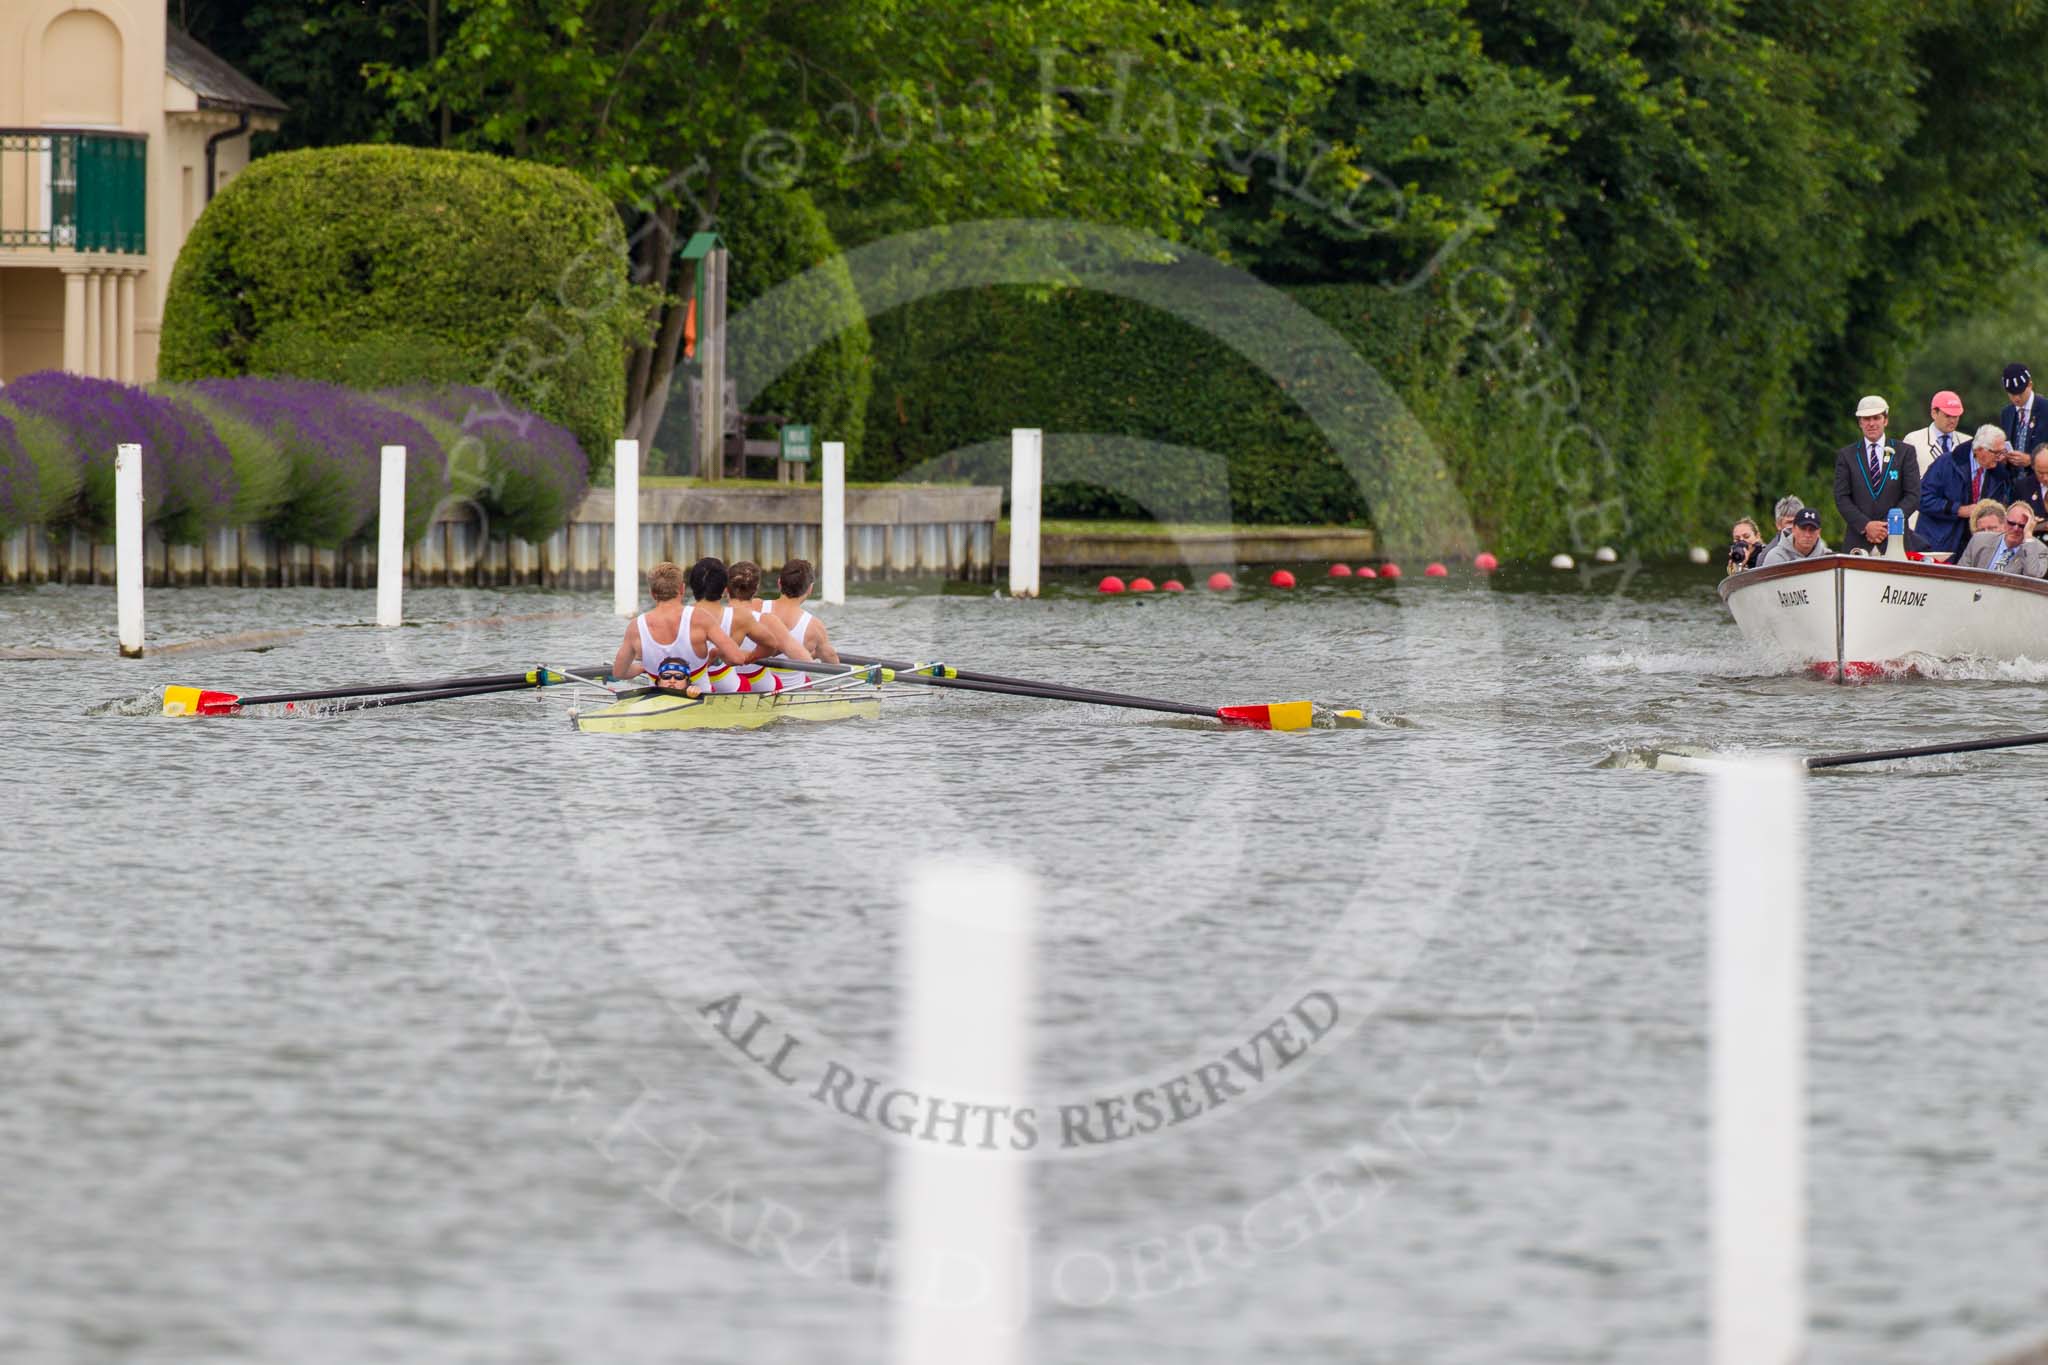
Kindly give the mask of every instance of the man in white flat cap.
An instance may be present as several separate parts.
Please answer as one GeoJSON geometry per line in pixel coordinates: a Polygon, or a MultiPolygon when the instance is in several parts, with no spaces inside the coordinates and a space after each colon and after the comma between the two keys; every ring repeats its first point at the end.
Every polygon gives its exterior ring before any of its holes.
{"type": "MultiPolygon", "coordinates": [[[[1889,415],[1887,402],[1879,395],[1867,395],[1857,404],[1856,415],[1863,438],[1839,449],[1835,457],[1834,501],[1847,526],[1845,545],[1881,555],[1886,550],[1888,513],[1895,508],[1909,514],[1920,506],[1920,469],[1916,457],[1885,438],[1889,415]]],[[[1908,532],[1908,548],[1918,547],[1908,532]]]]}

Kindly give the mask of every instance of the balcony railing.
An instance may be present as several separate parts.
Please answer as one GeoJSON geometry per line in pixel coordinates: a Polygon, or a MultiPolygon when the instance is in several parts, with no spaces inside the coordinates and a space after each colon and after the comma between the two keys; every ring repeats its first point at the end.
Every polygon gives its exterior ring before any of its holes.
{"type": "Polygon", "coordinates": [[[0,128],[0,249],[36,247],[94,252],[141,253],[146,249],[146,137],[140,134],[87,130],[0,128]]]}

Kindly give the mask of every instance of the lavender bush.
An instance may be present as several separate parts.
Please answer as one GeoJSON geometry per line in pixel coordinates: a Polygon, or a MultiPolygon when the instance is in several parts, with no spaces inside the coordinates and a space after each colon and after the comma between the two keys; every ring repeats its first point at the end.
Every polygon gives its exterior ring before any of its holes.
{"type": "Polygon", "coordinates": [[[540,542],[565,525],[589,488],[589,464],[585,453],[570,430],[508,402],[490,389],[473,386],[452,386],[437,388],[415,387],[383,391],[381,400],[415,414],[436,428],[447,452],[451,485],[455,495],[475,498],[492,518],[493,528],[530,542],[540,542]]]}
{"type": "Polygon", "coordinates": [[[16,434],[14,425],[4,413],[0,413],[0,536],[7,535],[37,519],[34,514],[39,500],[36,471],[16,434]]]}
{"type": "Polygon", "coordinates": [[[75,455],[81,470],[82,496],[69,514],[90,528],[102,532],[113,525],[115,447],[132,441],[143,446],[144,515],[172,542],[191,542],[207,528],[228,524],[236,491],[233,461],[210,425],[187,405],[119,382],[41,370],[10,383],[3,392],[9,407],[44,420],[75,455]]]}
{"type": "Polygon", "coordinates": [[[274,441],[289,472],[289,496],[271,524],[285,541],[335,548],[374,525],[378,507],[382,444],[407,446],[406,539],[421,539],[447,487],[445,452],[427,426],[409,415],[384,406],[369,396],[333,385],[296,379],[233,378],[198,381],[185,387],[199,402],[249,426],[274,441]]]}
{"type": "Polygon", "coordinates": [[[11,422],[15,439],[27,461],[35,483],[27,491],[27,500],[15,503],[20,524],[59,524],[75,518],[84,474],[81,453],[58,425],[42,417],[9,407],[0,394],[0,416],[11,422]]]}

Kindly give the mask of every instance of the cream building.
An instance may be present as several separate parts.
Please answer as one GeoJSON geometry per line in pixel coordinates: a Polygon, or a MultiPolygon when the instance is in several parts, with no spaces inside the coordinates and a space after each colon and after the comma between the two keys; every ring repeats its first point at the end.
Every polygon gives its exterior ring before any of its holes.
{"type": "Polygon", "coordinates": [[[155,378],[164,296],[175,257],[212,192],[248,165],[251,132],[275,129],[283,103],[168,23],[163,0],[0,0],[0,382],[49,367],[142,383],[155,378]]]}

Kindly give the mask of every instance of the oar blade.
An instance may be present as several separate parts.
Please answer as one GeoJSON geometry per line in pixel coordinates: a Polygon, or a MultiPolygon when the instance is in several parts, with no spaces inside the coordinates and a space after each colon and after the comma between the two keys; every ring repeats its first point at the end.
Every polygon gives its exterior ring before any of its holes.
{"type": "Polygon", "coordinates": [[[1278,703],[1218,707],[1217,716],[1226,722],[1263,729],[1281,731],[1306,730],[1313,725],[1313,704],[1307,700],[1278,703]]]}
{"type": "Polygon", "coordinates": [[[239,698],[236,694],[177,685],[164,687],[162,713],[166,716],[232,715],[238,707],[239,698]]]}

